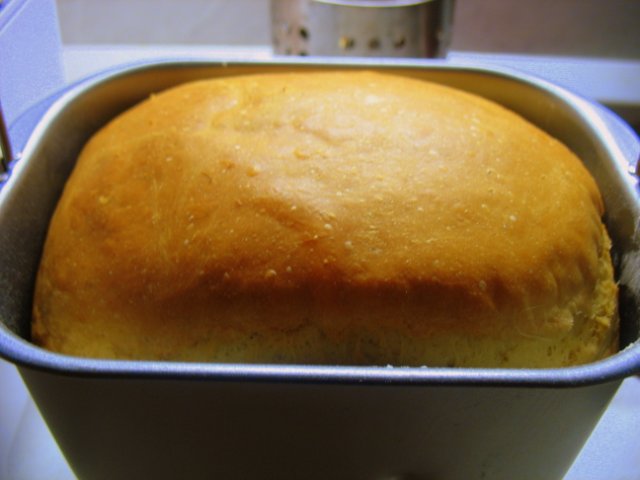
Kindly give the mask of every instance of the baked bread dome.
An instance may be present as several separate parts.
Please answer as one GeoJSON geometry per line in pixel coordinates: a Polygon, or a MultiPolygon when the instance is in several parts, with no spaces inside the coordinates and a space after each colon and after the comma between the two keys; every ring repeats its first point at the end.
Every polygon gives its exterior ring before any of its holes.
{"type": "Polygon", "coordinates": [[[192,82],[155,95],[109,122],[84,147],[52,219],[36,284],[32,332],[34,341],[50,350],[74,355],[105,358],[229,362],[506,367],[558,367],[602,359],[617,349],[617,293],[609,251],[611,244],[602,221],[603,203],[595,182],[577,157],[558,141],[510,111],[483,98],[428,82],[385,73],[351,72],[260,74],[192,82]]]}

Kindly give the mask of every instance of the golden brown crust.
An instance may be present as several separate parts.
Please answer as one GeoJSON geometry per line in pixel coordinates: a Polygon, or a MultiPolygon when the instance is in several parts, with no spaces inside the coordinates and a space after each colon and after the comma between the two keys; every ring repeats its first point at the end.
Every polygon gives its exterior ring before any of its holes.
{"type": "Polygon", "coordinates": [[[86,145],[53,218],[38,279],[34,308],[34,338],[48,348],[78,355],[205,360],[364,363],[544,366],[587,362],[601,357],[615,330],[615,288],[608,251],[609,241],[601,221],[603,206],[597,186],[580,162],[565,146],[511,112],[489,101],[435,84],[368,72],[256,75],[190,83],[156,95],[111,122],[86,145]]]}

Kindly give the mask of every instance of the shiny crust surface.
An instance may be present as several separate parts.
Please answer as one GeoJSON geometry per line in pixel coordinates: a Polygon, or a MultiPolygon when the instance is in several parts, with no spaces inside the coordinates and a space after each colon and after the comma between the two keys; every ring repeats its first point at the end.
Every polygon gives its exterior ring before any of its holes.
{"type": "Polygon", "coordinates": [[[310,74],[269,74],[209,80],[188,84],[157,94],[113,120],[90,140],[82,152],[53,217],[36,286],[33,340],[57,352],[99,357],[264,362],[488,366],[560,366],[592,361],[616,350],[616,290],[609,255],[609,240],[602,223],[603,205],[597,186],[582,164],[563,144],[501,106],[470,94],[418,80],[370,72],[331,72],[310,74]]]}

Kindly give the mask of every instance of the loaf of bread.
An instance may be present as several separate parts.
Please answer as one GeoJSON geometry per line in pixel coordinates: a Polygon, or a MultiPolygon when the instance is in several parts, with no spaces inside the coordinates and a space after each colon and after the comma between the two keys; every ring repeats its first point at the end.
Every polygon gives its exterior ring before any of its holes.
{"type": "Polygon", "coordinates": [[[503,107],[480,97],[424,81],[379,72],[337,72],[260,74],[192,82],[155,95],[114,119],[94,136],[83,149],[51,221],[35,289],[32,332],[34,342],[56,352],[87,357],[189,361],[353,365],[519,367],[553,367],[580,364],[606,357],[617,350],[617,290],[610,257],[610,241],[602,221],[603,203],[596,184],[579,159],[560,142],[503,107]]]}

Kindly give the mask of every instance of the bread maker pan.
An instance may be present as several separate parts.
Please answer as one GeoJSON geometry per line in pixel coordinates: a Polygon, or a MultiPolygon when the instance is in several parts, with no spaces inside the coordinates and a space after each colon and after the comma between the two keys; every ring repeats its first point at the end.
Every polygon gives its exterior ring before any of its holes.
{"type": "Polygon", "coordinates": [[[312,59],[253,62],[213,62],[194,59],[145,62],[102,73],[72,86],[16,121],[10,131],[21,151],[0,191],[0,354],[16,365],[62,451],[79,479],[145,478],[290,479],[560,479],[565,474],[623,379],[640,372],[640,301],[638,220],[640,209],[635,169],[639,148],[638,139],[625,124],[602,107],[544,81],[507,70],[434,61],[312,59]],[[275,71],[324,70],[328,69],[375,69],[442,83],[487,97],[516,111],[565,143],[581,157],[598,182],[606,203],[606,222],[614,243],[614,259],[620,286],[621,352],[605,360],[582,366],[553,369],[499,369],[320,366],[294,365],[190,363],[85,359],[48,352],[29,343],[33,283],[50,217],[83,142],[109,119],[154,92],[194,79],[275,71]]]}

